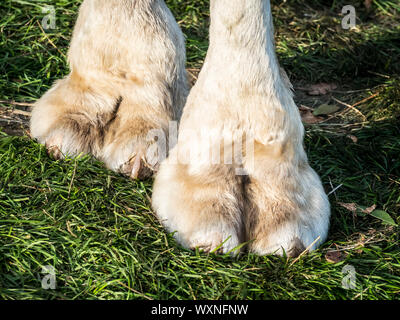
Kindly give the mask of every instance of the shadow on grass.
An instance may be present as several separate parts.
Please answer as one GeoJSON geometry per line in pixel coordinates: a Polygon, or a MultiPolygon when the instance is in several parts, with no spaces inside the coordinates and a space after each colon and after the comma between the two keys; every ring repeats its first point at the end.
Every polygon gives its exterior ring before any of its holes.
{"type": "Polygon", "coordinates": [[[330,239],[334,241],[344,241],[346,236],[350,236],[356,232],[362,232],[382,226],[381,221],[371,216],[359,217],[353,217],[352,213],[338,204],[339,202],[346,203],[354,203],[361,206],[369,207],[374,205],[390,214],[393,219],[399,223],[400,199],[400,163],[399,159],[400,151],[400,123],[394,120],[389,121],[382,121],[369,124],[364,128],[352,133],[353,137],[357,138],[357,143],[345,135],[339,136],[334,136],[322,133],[311,133],[307,135],[306,144],[311,164],[321,176],[328,193],[335,187],[342,185],[336,192],[330,195],[330,200],[332,207],[332,222],[330,234],[330,239]]]}

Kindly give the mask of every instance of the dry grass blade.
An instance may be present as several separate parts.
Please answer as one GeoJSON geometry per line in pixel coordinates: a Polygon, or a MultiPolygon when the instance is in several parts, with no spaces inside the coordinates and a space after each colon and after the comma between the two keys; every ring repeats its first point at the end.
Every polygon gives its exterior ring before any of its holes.
{"type": "Polygon", "coordinates": [[[291,267],[294,264],[303,256],[307,253],[309,252],[309,251],[321,238],[319,235],[302,253],[296,258],[294,259],[290,265],[291,267]]]}
{"type": "Polygon", "coordinates": [[[360,115],[363,119],[365,122],[367,119],[367,117],[359,110],[352,105],[346,103],[334,97],[332,97],[333,100],[344,106],[345,106],[350,109],[354,111],[360,115]]]}

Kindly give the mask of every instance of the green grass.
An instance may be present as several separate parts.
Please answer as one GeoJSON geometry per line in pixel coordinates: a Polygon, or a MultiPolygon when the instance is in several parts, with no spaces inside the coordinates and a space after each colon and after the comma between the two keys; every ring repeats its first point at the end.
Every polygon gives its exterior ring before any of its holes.
{"type": "MultiPolygon", "coordinates": [[[[246,254],[236,257],[208,255],[183,249],[163,230],[150,208],[152,181],[141,182],[129,180],[103,168],[102,164],[88,157],[57,162],[50,160],[43,148],[26,137],[14,137],[0,133],[0,299],[398,299],[400,291],[400,243],[398,226],[387,225],[372,215],[350,212],[338,203],[353,203],[366,207],[373,205],[389,214],[396,224],[400,224],[400,47],[400,9],[397,1],[374,1],[370,10],[364,8],[361,1],[357,1],[358,24],[354,31],[341,30],[339,13],[347,1],[303,1],[291,0],[284,3],[273,1],[279,59],[297,88],[322,81],[338,83],[338,90],[324,97],[307,97],[297,91],[296,101],[314,107],[323,102],[334,103],[332,96],[350,105],[366,100],[356,106],[359,112],[347,108],[325,122],[307,127],[305,145],[312,165],[321,176],[327,193],[340,186],[331,196],[332,216],[329,239],[322,248],[297,260],[271,256],[262,257],[246,254]],[[41,289],[41,270],[47,264],[56,269],[57,290],[41,289]],[[355,267],[357,280],[355,289],[342,289],[342,268],[347,265],[355,267]],[[325,256],[328,251],[340,249],[345,258],[337,263],[328,262],[325,256]]],[[[57,29],[46,34],[38,27],[42,17],[41,6],[50,1],[18,1],[4,0],[0,5],[0,100],[31,102],[39,98],[55,80],[69,73],[65,58],[79,1],[56,0],[57,29]]],[[[208,1],[167,0],[188,39],[188,68],[197,69],[201,67],[208,45],[208,1]]],[[[9,103],[1,103],[0,108],[12,108],[9,103]]]]}

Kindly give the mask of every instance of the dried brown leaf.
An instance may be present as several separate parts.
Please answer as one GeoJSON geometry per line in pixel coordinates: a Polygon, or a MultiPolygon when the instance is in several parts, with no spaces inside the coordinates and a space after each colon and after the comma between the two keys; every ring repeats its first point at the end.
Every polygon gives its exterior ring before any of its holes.
{"type": "Polygon", "coordinates": [[[342,261],[346,258],[347,254],[343,253],[345,252],[337,251],[330,251],[326,253],[325,258],[328,262],[333,263],[338,263],[342,261]]]}
{"type": "Polygon", "coordinates": [[[352,135],[347,135],[347,138],[351,139],[354,143],[357,143],[358,142],[358,138],[356,136],[352,135]]]}
{"type": "Polygon", "coordinates": [[[375,204],[373,205],[372,206],[367,208],[361,211],[364,213],[369,214],[370,214],[375,210],[377,206],[375,204]]]}
{"type": "Polygon", "coordinates": [[[358,207],[356,203],[346,203],[338,202],[339,205],[354,213],[356,212],[358,207]]]}
{"type": "Polygon", "coordinates": [[[325,95],[331,92],[336,89],[337,89],[337,85],[332,83],[318,83],[320,84],[315,84],[310,86],[307,93],[310,95],[314,96],[325,95]]]}
{"type": "Polygon", "coordinates": [[[315,116],[313,113],[313,109],[304,106],[300,106],[299,109],[301,117],[303,123],[309,124],[313,124],[318,123],[324,120],[324,118],[323,117],[315,116]]]}

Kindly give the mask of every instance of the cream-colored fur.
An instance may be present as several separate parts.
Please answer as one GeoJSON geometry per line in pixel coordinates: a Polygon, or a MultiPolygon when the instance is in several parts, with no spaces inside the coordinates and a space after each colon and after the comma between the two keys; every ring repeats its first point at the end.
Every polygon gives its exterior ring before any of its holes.
{"type": "Polygon", "coordinates": [[[183,34],[163,0],[85,0],[81,6],[68,55],[71,72],[67,77],[56,82],[52,88],[34,105],[31,122],[31,135],[41,143],[46,144],[50,152],[57,158],[61,158],[65,155],[73,156],[82,153],[90,153],[104,162],[110,169],[122,172],[133,178],[145,178],[158,168],[158,155],[146,151],[155,142],[147,136],[150,130],[168,130],[169,121],[179,119],[187,96],[188,87],[185,66],[185,51],[183,34]]]}
{"type": "Polygon", "coordinates": [[[208,251],[216,248],[224,241],[220,251],[229,252],[244,241],[249,241],[248,249],[260,255],[274,253],[295,256],[312,244],[311,250],[317,248],[327,237],[330,213],[329,203],[318,176],[309,165],[303,146],[304,129],[296,106],[293,100],[291,87],[285,73],[280,69],[275,52],[271,10],[269,0],[211,0],[210,46],[205,63],[197,81],[188,98],[182,117],[178,142],[167,160],[162,163],[153,188],[153,207],[161,221],[183,246],[190,248],[200,247],[208,251]],[[220,163],[198,160],[207,158],[225,147],[220,163]],[[226,155],[231,153],[234,161],[228,161],[226,155]],[[238,175],[237,169],[241,169],[246,175],[238,175]],[[233,145],[241,145],[237,152],[233,145]],[[245,145],[244,140],[253,142],[245,145]]]}

